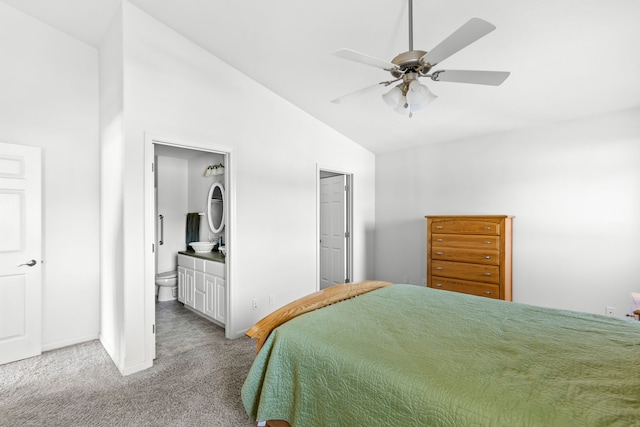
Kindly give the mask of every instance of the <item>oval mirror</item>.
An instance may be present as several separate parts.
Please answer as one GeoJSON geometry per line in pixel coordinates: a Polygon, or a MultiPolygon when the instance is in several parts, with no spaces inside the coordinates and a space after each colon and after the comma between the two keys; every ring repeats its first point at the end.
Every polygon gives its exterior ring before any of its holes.
{"type": "Polygon", "coordinates": [[[221,183],[217,182],[210,187],[208,195],[207,206],[207,216],[210,229],[214,233],[220,233],[224,227],[225,223],[224,212],[224,188],[221,183]]]}

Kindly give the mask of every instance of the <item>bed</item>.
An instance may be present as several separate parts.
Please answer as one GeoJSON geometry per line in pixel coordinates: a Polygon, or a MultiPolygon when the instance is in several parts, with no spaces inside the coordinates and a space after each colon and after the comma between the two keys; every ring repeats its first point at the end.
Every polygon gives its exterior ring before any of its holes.
{"type": "Polygon", "coordinates": [[[258,353],[242,389],[242,400],[249,415],[261,425],[302,427],[327,426],[640,426],[640,322],[583,313],[538,307],[409,285],[391,284],[384,282],[365,282],[337,286],[306,297],[271,314],[247,331],[247,335],[257,339],[258,353]]]}

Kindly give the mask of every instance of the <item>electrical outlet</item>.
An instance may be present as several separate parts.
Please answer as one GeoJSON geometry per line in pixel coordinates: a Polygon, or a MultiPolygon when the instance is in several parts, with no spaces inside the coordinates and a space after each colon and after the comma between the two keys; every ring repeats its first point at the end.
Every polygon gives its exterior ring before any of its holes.
{"type": "Polygon", "coordinates": [[[422,282],[422,285],[425,286],[427,285],[427,282],[425,277],[422,282]]]}
{"type": "Polygon", "coordinates": [[[404,284],[408,284],[409,282],[409,277],[405,275],[405,276],[402,277],[402,283],[404,284]]]}
{"type": "Polygon", "coordinates": [[[606,316],[610,316],[611,317],[615,316],[615,307],[611,307],[609,306],[605,308],[605,312],[606,316]]]}
{"type": "Polygon", "coordinates": [[[258,299],[253,299],[253,309],[258,309],[258,299]]]}
{"type": "Polygon", "coordinates": [[[270,295],[269,298],[269,305],[271,306],[275,304],[275,297],[274,295],[270,295]]]}

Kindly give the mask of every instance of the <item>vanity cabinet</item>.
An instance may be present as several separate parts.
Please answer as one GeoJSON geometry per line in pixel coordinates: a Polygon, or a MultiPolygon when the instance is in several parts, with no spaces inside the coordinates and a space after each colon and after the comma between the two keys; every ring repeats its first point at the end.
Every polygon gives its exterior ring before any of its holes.
{"type": "Polygon", "coordinates": [[[512,243],[512,216],[496,215],[492,216],[427,216],[427,287],[511,301],[512,293],[511,247],[512,243]]]}
{"type": "Polygon", "coordinates": [[[224,327],[226,320],[226,295],[225,264],[220,262],[208,260],[188,255],[178,254],[178,300],[198,314],[224,327]]]}
{"type": "Polygon", "coordinates": [[[190,307],[194,308],[195,282],[195,270],[191,267],[186,267],[179,263],[178,268],[178,301],[179,301],[190,307]]]}

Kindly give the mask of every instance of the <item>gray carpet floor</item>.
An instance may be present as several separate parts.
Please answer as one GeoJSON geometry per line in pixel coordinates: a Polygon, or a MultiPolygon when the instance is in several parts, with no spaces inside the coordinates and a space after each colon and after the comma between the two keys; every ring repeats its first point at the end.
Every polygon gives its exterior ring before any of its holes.
{"type": "Polygon", "coordinates": [[[0,366],[0,426],[202,426],[247,427],[255,425],[246,414],[240,399],[240,390],[255,356],[255,343],[247,338],[225,340],[222,328],[214,327],[200,339],[184,338],[192,343],[182,348],[176,344],[173,334],[169,344],[160,345],[153,368],[124,377],[120,373],[98,340],[46,352],[40,356],[0,366]]]}

